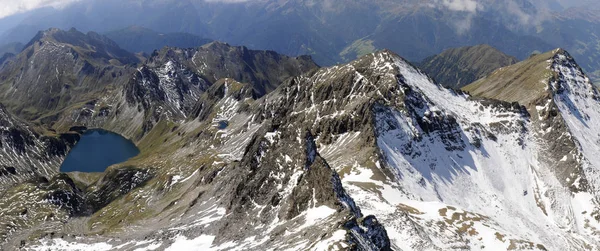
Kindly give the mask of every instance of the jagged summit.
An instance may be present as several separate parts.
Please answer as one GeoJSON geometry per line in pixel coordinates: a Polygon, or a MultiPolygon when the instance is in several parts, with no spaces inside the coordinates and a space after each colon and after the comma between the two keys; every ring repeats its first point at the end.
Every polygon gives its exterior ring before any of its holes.
{"type": "Polygon", "coordinates": [[[146,63],[151,67],[160,67],[170,61],[188,68],[193,72],[203,77],[208,82],[213,83],[224,77],[233,78],[241,82],[252,84],[258,94],[262,96],[273,90],[284,80],[290,77],[298,75],[304,72],[318,67],[310,57],[291,57],[283,55],[270,51],[251,50],[242,46],[233,46],[221,42],[215,41],[197,48],[185,49],[166,47],[152,54],[146,63]]]}
{"type": "Polygon", "coordinates": [[[576,88],[575,86],[569,86],[575,84],[582,84],[578,87],[584,89],[592,95],[592,98],[598,100],[598,89],[595,88],[589,77],[585,75],[583,70],[576,61],[566,50],[560,48],[553,51],[554,54],[550,68],[557,73],[552,80],[554,82],[551,86],[555,94],[559,94],[566,89],[572,90],[576,88]]]}

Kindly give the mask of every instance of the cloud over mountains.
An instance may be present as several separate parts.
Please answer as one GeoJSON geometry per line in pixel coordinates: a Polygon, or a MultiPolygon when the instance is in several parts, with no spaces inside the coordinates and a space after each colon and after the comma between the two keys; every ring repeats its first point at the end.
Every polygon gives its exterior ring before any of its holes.
{"type": "Polygon", "coordinates": [[[0,6],[3,6],[0,9],[0,19],[14,14],[20,13],[39,8],[44,7],[49,7],[60,8],[65,6],[71,3],[80,0],[20,0],[14,1],[16,0],[0,0],[0,6]]]}

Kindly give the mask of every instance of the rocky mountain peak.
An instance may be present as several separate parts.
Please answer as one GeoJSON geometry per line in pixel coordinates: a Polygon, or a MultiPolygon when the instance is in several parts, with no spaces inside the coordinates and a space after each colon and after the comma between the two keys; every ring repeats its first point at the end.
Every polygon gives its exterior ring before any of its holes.
{"type": "Polygon", "coordinates": [[[1,65],[0,78],[0,90],[15,90],[9,95],[3,93],[4,102],[12,112],[26,119],[38,119],[48,116],[47,112],[65,108],[74,102],[88,102],[93,93],[103,90],[107,85],[117,84],[119,77],[130,74],[133,69],[127,64],[135,64],[139,61],[134,55],[119,48],[116,44],[105,37],[92,32],[85,34],[73,29],[66,31],[55,29],[51,29],[41,32],[17,55],[8,59],[1,65]],[[79,95],[83,92],[87,95],[79,95]]]}
{"type": "Polygon", "coordinates": [[[77,50],[94,58],[100,58],[107,61],[117,59],[123,64],[135,63],[140,62],[133,54],[122,49],[113,41],[106,37],[95,32],[89,32],[86,34],[79,31],[73,28],[67,31],[54,28],[39,33],[43,34],[38,39],[34,38],[28,45],[32,44],[36,41],[39,43],[44,41],[49,42],[53,42],[73,47],[77,50]]]}
{"type": "MultiPolygon", "coordinates": [[[[553,56],[551,60],[551,65],[549,66],[557,75],[554,76],[554,78],[560,78],[569,77],[574,78],[579,77],[578,81],[568,81],[564,84],[573,84],[583,82],[587,87],[591,91],[596,89],[593,85],[590,80],[585,74],[582,68],[578,64],[572,56],[565,50],[561,48],[553,50],[553,56]],[[564,76],[566,75],[572,75],[570,76],[564,76]]],[[[554,88],[556,86],[551,86],[554,88]]]]}

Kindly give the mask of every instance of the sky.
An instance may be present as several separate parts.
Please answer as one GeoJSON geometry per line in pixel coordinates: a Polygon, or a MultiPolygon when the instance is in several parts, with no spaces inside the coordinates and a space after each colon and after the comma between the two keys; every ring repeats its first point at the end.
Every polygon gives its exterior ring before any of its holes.
{"type": "Polygon", "coordinates": [[[2,6],[0,9],[0,18],[6,17],[15,14],[20,13],[39,8],[44,7],[52,7],[59,8],[73,2],[78,1],[79,0],[0,0],[0,6],[2,6]]]}

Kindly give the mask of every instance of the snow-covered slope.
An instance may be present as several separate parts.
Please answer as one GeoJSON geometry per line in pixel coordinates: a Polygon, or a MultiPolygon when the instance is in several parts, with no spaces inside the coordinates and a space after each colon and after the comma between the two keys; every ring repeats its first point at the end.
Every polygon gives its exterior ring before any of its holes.
{"type": "MultiPolygon", "coordinates": [[[[598,247],[598,240],[595,231],[597,208],[594,186],[586,187],[587,180],[594,180],[597,167],[588,160],[576,158],[586,151],[593,153],[598,144],[588,143],[576,148],[560,140],[552,139],[565,145],[561,148],[548,144],[549,138],[539,131],[540,121],[531,118],[525,108],[513,103],[478,99],[437,86],[424,74],[393,54],[384,52],[373,55],[371,70],[384,76],[370,76],[379,80],[385,76],[396,78],[400,90],[389,89],[382,93],[394,93],[399,102],[383,97],[371,107],[377,148],[373,156],[364,156],[365,142],[369,139],[360,136],[361,132],[351,132],[329,136],[337,140],[322,145],[324,156],[341,175],[344,187],[365,213],[375,215],[385,227],[392,242],[398,248],[410,250],[463,248],[491,250],[525,249],[575,250],[598,247]],[[551,163],[546,159],[547,155],[557,155],[564,164],[551,163]],[[575,158],[585,163],[581,173],[577,163],[569,160],[575,158]],[[569,155],[558,155],[565,151],[569,155]]],[[[547,67],[559,75],[564,91],[552,96],[568,124],[568,129],[556,124],[554,135],[564,135],[568,141],[579,142],[580,137],[587,142],[594,142],[594,136],[584,137],[581,131],[591,133],[600,129],[577,118],[579,111],[589,115],[583,115],[585,120],[590,120],[600,109],[595,90],[567,53],[559,49],[553,61],[547,61],[547,67]],[[566,109],[564,103],[573,99],[577,101],[566,109]]],[[[556,86],[555,82],[546,81],[546,87],[556,86]]],[[[358,79],[357,83],[370,84],[368,80],[358,79]]]]}
{"type": "Polygon", "coordinates": [[[551,70],[556,73],[555,78],[551,80],[549,88],[553,95],[553,100],[559,110],[561,115],[565,121],[571,135],[575,140],[578,148],[586,159],[582,160],[588,181],[590,181],[591,189],[595,191],[600,188],[600,184],[598,180],[598,169],[600,165],[600,134],[599,130],[600,120],[600,96],[597,89],[593,85],[574,60],[568,53],[562,51],[558,51],[551,61],[551,70]]]}
{"type": "MultiPolygon", "coordinates": [[[[387,163],[397,178],[399,193],[387,202],[405,204],[431,217],[429,211],[438,212],[437,218],[416,220],[424,229],[428,240],[422,240],[443,249],[465,246],[480,249],[503,249],[511,247],[539,248],[576,249],[586,246],[578,238],[583,232],[571,234],[572,227],[569,223],[581,215],[581,211],[562,211],[575,206],[579,202],[572,199],[568,190],[562,187],[548,166],[542,164],[537,158],[544,149],[530,132],[533,125],[518,107],[487,105],[469,100],[467,96],[457,94],[434,85],[428,78],[402,61],[397,61],[396,65],[404,79],[403,83],[411,93],[406,104],[407,111],[399,111],[390,107],[376,114],[378,129],[378,144],[387,163]],[[451,222],[439,218],[454,207],[479,215],[479,217],[458,216],[453,212],[451,222]],[[436,234],[437,230],[422,226],[428,223],[456,230],[445,234],[436,234]],[[444,203],[440,204],[414,202],[419,201],[444,203]]],[[[399,233],[396,243],[410,236],[399,233]]],[[[418,214],[408,209],[410,217],[419,218],[418,214]]],[[[586,243],[597,244],[595,239],[589,236],[586,243]]],[[[397,230],[406,231],[405,226],[397,230]]],[[[388,228],[390,234],[393,228],[388,228]]]]}

